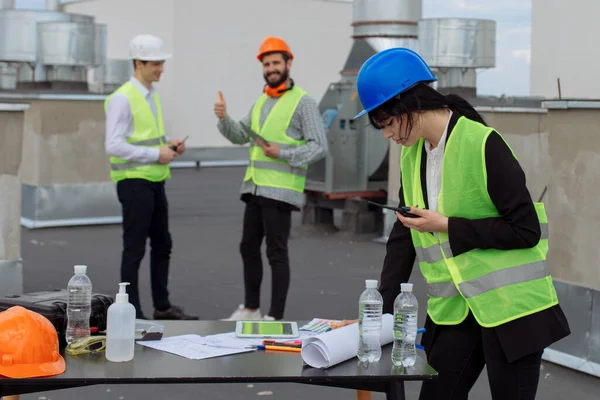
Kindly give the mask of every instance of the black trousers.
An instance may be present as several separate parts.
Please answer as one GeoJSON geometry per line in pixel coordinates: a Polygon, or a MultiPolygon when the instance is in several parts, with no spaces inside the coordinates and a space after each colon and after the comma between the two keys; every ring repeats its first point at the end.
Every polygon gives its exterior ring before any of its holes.
{"type": "Polygon", "coordinates": [[[477,380],[483,368],[487,366],[488,379],[493,400],[531,400],[535,399],[539,380],[542,351],[530,354],[510,363],[508,362],[496,333],[494,329],[484,328],[477,323],[473,315],[469,313],[468,317],[460,325],[448,326],[435,325],[434,329],[435,333],[433,338],[424,338],[425,347],[429,363],[439,374],[439,379],[424,382],[421,391],[419,400],[468,400],[468,393],[477,380]]]}
{"type": "Polygon", "coordinates": [[[243,263],[245,290],[245,307],[255,309],[260,307],[260,291],[263,274],[261,250],[262,241],[266,236],[266,252],[272,272],[271,306],[268,314],[278,320],[283,319],[288,290],[290,283],[290,271],[288,251],[288,242],[291,226],[291,207],[284,203],[253,196],[246,202],[243,224],[243,233],[240,248],[243,263]]]}
{"type": "Polygon", "coordinates": [[[172,242],[168,224],[168,204],[166,196],[164,182],[152,182],[142,179],[125,179],[117,183],[117,190],[118,198],[122,206],[123,224],[123,246],[121,268],[121,281],[131,283],[127,290],[130,302],[136,307],[137,318],[143,318],[139,296],[139,286],[138,279],[140,264],[145,254],[147,239],[150,238],[151,251],[150,256],[150,273],[153,304],[155,309],[161,311],[168,310],[171,306],[169,300],[168,283],[169,267],[172,242]]]}

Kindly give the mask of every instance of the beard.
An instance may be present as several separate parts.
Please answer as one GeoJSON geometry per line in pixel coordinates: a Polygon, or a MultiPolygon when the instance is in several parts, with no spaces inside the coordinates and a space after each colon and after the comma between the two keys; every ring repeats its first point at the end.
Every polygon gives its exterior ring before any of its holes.
{"type": "Polygon", "coordinates": [[[272,88],[276,88],[280,86],[283,83],[288,80],[289,76],[289,72],[287,68],[285,68],[281,73],[280,77],[277,81],[273,82],[269,81],[269,76],[273,75],[274,73],[275,72],[271,72],[271,73],[267,75],[265,73],[264,78],[268,86],[272,88]]]}

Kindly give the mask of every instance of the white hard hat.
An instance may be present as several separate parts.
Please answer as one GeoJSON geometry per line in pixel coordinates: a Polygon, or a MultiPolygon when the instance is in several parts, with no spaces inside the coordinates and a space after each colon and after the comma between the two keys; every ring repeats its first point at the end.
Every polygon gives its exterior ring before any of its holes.
{"type": "Polygon", "coordinates": [[[146,34],[141,34],[132,39],[129,44],[129,53],[131,59],[145,61],[162,61],[171,58],[171,54],[164,52],[163,47],[163,41],[157,36],[146,34]]]}

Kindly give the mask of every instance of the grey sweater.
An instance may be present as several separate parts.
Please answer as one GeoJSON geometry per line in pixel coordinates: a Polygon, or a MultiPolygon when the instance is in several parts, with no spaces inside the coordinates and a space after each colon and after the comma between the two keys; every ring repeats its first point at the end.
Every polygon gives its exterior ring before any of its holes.
{"type": "MultiPolygon", "coordinates": [[[[297,167],[308,165],[323,158],[328,152],[327,141],[321,116],[315,100],[306,95],[299,102],[286,133],[291,138],[297,140],[305,140],[307,144],[293,148],[280,150],[279,159],[287,161],[290,166],[297,167]]],[[[249,193],[291,204],[299,208],[304,205],[304,194],[287,189],[259,186],[252,181],[242,182],[241,193],[249,193]]],[[[234,144],[242,145],[250,142],[251,138],[247,135],[239,123],[227,115],[224,120],[219,120],[218,128],[225,138],[234,144]]],[[[266,118],[278,99],[269,97],[266,101],[261,111],[260,125],[262,126],[266,118]]],[[[251,126],[251,120],[252,106],[249,112],[240,122],[251,126]]]]}

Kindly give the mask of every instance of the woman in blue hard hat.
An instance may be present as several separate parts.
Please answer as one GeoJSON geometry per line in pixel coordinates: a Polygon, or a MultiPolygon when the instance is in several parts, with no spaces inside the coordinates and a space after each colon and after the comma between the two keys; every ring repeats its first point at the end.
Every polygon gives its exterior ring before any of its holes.
{"type": "Polygon", "coordinates": [[[400,207],[406,206],[419,218],[409,218],[399,213],[387,243],[387,251],[380,279],[380,290],[384,299],[384,312],[393,312],[393,303],[400,290],[400,284],[409,280],[415,258],[425,279],[428,299],[426,329],[422,342],[426,350],[428,362],[439,374],[439,379],[423,382],[420,400],[465,399],[486,365],[493,399],[534,399],[537,391],[543,348],[570,334],[569,325],[560,307],[546,261],[548,246],[548,222],[543,203],[533,202],[526,186],[525,175],[511,148],[496,130],[487,126],[479,113],[464,99],[455,95],[443,95],[428,85],[436,79],[422,58],[410,49],[394,48],[378,53],[365,62],[358,75],[357,88],[364,110],[356,118],[367,114],[371,124],[382,131],[385,138],[402,145],[400,207]]]}

